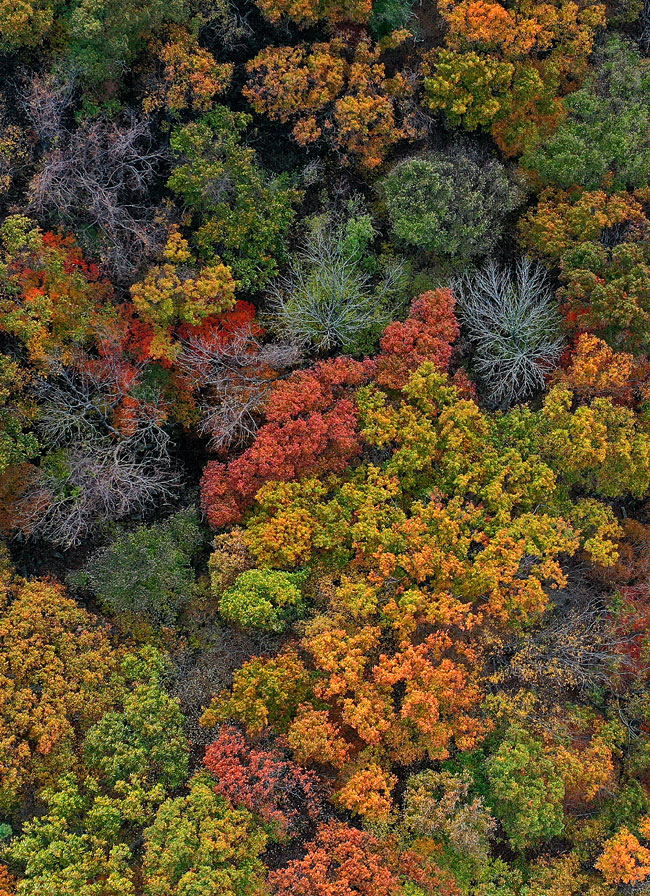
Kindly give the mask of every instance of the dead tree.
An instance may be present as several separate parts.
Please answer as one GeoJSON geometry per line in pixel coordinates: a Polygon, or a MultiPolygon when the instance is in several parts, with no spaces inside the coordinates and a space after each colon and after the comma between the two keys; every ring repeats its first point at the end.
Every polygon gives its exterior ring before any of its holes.
{"type": "MultiPolygon", "coordinates": [[[[149,190],[159,173],[166,156],[165,150],[154,142],[148,123],[133,116],[122,126],[103,118],[86,122],[74,131],[68,131],[59,123],[57,139],[53,141],[30,185],[30,209],[38,215],[54,214],[74,229],[94,229],[99,233],[102,261],[108,273],[118,279],[128,279],[143,262],[158,254],[163,244],[167,228],[162,216],[148,202],[149,190]]],[[[50,101],[55,106],[64,102],[64,97],[51,96],[50,101]]]]}

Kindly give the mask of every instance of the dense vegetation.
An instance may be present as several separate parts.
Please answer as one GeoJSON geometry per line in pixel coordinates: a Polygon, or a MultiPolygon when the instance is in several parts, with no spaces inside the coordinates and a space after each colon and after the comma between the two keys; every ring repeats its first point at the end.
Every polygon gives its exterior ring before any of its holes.
{"type": "Polygon", "coordinates": [[[0,764],[0,896],[628,896],[650,891],[650,7],[644,0],[92,0],[0,0],[0,764]]]}

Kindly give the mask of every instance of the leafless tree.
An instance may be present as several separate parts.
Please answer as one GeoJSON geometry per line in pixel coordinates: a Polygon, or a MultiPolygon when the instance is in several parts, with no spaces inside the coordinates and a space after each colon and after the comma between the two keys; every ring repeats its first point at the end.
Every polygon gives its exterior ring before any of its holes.
{"type": "Polygon", "coordinates": [[[267,319],[272,329],[283,338],[298,341],[324,352],[334,349],[351,350],[369,330],[380,328],[390,322],[392,315],[388,298],[395,289],[403,276],[403,266],[398,261],[386,268],[382,282],[374,286],[371,276],[363,270],[359,259],[335,230],[334,222],[330,222],[332,226],[318,228],[309,238],[294,260],[288,274],[275,282],[270,291],[267,319]]]}
{"type": "Polygon", "coordinates": [[[245,441],[257,431],[260,413],[273,383],[301,361],[302,351],[296,342],[281,342],[263,343],[255,336],[250,327],[246,327],[229,340],[193,339],[186,344],[178,362],[193,389],[198,390],[204,417],[199,427],[201,434],[209,437],[213,450],[220,450],[245,441]]]}
{"type": "MultiPolygon", "coordinates": [[[[126,388],[132,388],[139,383],[145,365],[135,366],[126,371],[119,358],[108,358],[100,365],[94,366],[85,365],[77,369],[61,367],[53,377],[36,380],[33,387],[39,411],[36,427],[46,445],[56,447],[77,442],[93,442],[106,437],[121,440],[124,436],[114,425],[114,414],[124,398],[126,388]]],[[[153,395],[150,402],[141,401],[131,410],[135,418],[131,440],[131,448],[144,447],[162,457],[168,454],[170,437],[157,410],[157,396],[153,395]]]]}
{"type": "Polygon", "coordinates": [[[67,71],[50,71],[43,74],[35,74],[29,82],[24,95],[24,104],[25,110],[43,146],[50,147],[66,134],[64,118],[74,102],[77,76],[74,70],[67,71]]]}
{"type": "MultiPolygon", "coordinates": [[[[109,362],[95,368],[61,369],[48,379],[37,381],[34,387],[39,407],[38,431],[45,446],[49,449],[21,503],[25,531],[66,548],[76,546],[108,522],[143,513],[157,503],[168,501],[173,496],[178,480],[170,458],[170,437],[157,410],[154,395],[149,403],[142,401],[132,408],[128,429],[122,431],[114,424],[115,414],[126,392],[125,372],[119,361],[109,362]]],[[[130,389],[136,387],[141,371],[137,368],[128,372],[130,389]]]]}
{"type": "Polygon", "coordinates": [[[451,284],[457,299],[458,314],[474,347],[474,364],[492,404],[503,407],[530,396],[535,390],[543,387],[546,375],[554,369],[561,353],[563,341],[560,335],[560,317],[544,270],[527,258],[522,258],[513,269],[501,267],[492,260],[482,268],[459,277],[451,284]]]}
{"type": "Polygon", "coordinates": [[[164,216],[156,213],[147,202],[148,192],[166,156],[166,151],[154,143],[148,123],[134,116],[123,126],[103,118],[86,122],[74,131],[68,131],[59,126],[59,135],[46,154],[30,186],[30,207],[39,215],[53,213],[73,227],[96,229],[100,236],[102,260],[107,270],[116,278],[128,278],[143,261],[159,252],[166,232],[164,216]]]}
{"type": "Polygon", "coordinates": [[[636,636],[618,631],[610,615],[607,601],[601,597],[591,597],[586,603],[568,610],[552,612],[544,626],[535,634],[527,636],[512,653],[507,666],[506,677],[535,686],[543,691],[561,692],[567,688],[587,694],[597,688],[610,686],[617,673],[625,672],[627,648],[636,636]]]}
{"type": "Polygon", "coordinates": [[[74,447],[62,453],[61,461],[54,469],[46,465],[34,487],[25,495],[24,504],[29,534],[36,535],[65,548],[74,547],[108,522],[143,513],[155,503],[172,498],[177,481],[172,471],[153,455],[137,456],[129,439],[113,446],[107,441],[98,440],[94,443],[74,447]]]}

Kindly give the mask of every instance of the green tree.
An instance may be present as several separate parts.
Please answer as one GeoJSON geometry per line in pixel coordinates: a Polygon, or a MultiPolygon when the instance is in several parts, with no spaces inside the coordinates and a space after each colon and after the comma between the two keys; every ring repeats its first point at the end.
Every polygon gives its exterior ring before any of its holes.
{"type": "Polygon", "coordinates": [[[503,165],[495,159],[478,160],[461,150],[450,154],[442,152],[405,160],[397,165],[383,181],[382,188],[393,233],[401,241],[418,249],[464,260],[488,253],[502,234],[504,217],[521,201],[521,193],[503,165]]]}
{"type": "Polygon", "coordinates": [[[92,84],[97,85],[109,78],[120,78],[127,67],[144,47],[146,38],[160,30],[165,23],[178,23],[187,19],[189,12],[185,0],[148,0],[144,3],[133,0],[78,0],[71,4],[68,21],[69,34],[68,57],[81,72],[84,78],[92,84]]]}
{"type": "Polygon", "coordinates": [[[167,184],[195,216],[198,227],[196,238],[198,249],[206,261],[213,263],[219,258],[229,267],[244,289],[255,290],[262,288],[277,271],[278,265],[286,256],[286,236],[294,215],[293,205],[301,198],[299,192],[289,187],[286,177],[271,178],[257,163],[254,150],[242,143],[243,134],[251,119],[248,115],[233,112],[222,106],[216,106],[211,113],[172,132],[171,144],[176,165],[167,184]]]}
{"type": "Polygon", "coordinates": [[[564,827],[562,803],[564,796],[564,784],[559,770],[550,755],[546,752],[542,743],[520,727],[512,725],[508,730],[498,749],[487,758],[485,765],[490,786],[490,800],[496,816],[501,822],[513,849],[520,851],[539,845],[550,838],[561,834],[564,827]]]}
{"type": "Polygon", "coordinates": [[[169,695],[164,686],[169,670],[166,658],[153,648],[147,647],[137,654],[128,654],[122,663],[121,672],[125,693],[121,706],[109,711],[88,731],[83,744],[84,763],[108,790],[115,788],[122,782],[138,781],[147,782],[151,788],[163,786],[167,792],[178,787],[186,780],[188,769],[187,743],[183,731],[183,718],[177,699],[169,695]]]}
{"type": "Polygon", "coordinates": [[[195,511],[181,511],[163,522],[148,527],[143,525],[132,532],[122,534],[107,548],[100,551],[91,558],[81,572],[70,576],[70,584],[91,589],[103,605],[113,613],[132,613],[145,616],[156,624],[171,623],[191,598],[194,582],[193,559],[201,548],[203,537],[195,511]]]}
{"type": "Polygon", "coordinates": [[[650,61],[642,57],[630,42],[617,35],[610,35],[595,61],[595,69],[582,88],[566,97],[564,102],[569,114],[548,141],[522,157],[521,166],[532,171],[542,184],[552,184],[567,188],[581,186],[587,189],[596,189],[605,184],[614,189],[636,188],[646,186],[650,180],[650,105],[647,100],[650,89],[650,61]]]}
{"type": "Polygon", "coordinates": [[[251,814],[247,810],[233,808],[224,798],[216,793],[210,775],[201,773],[191,780],[188,795],[170,799],[162,804],[152,824],[145,832],[145,851],[143,875],[145,896],[253,896],[259,893],[263,878],[263,866],[259,858],[268,838],[261,828],[256,827],[251,814]]]}

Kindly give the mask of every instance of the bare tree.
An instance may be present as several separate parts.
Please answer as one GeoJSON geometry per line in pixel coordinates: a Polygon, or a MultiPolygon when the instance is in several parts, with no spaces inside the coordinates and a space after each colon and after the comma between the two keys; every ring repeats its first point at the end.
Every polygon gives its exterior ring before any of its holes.
{"type": "MultiPolygon", "coordinates": [[[[125,392],[138,384],[144,371],[145,365],[126,366],[118,357],[110,356],[97,365],[84,365],[78,368],[62,368],[50,379],[36,379],[33,388],[39,411],[36,427],[46,445],[57,447],[75,442],[94,442],[102,438],[123,439],[123,434],[114,424],[115,413],[124,399],[125,392]]],[[[157,409],[157,396],[153,394],[150,402],[140,401],[132,407],[133,422],[130,438],[131,448],[145,448],[161,457],[168,455],[170,438],[157,409]]]]}
{"type": "Polygon", "coordinates": [[[294,342],[261,343],[249,326],[239,331],[233,338],[227,340],[193,339],[186,344],[178,362],[192,388],[199,392],[203,416],[198,432],[210,438],[210,446],[215,450],[220,450],[245,441],[257,431],[260,413],[273,383],[301,361],[302,353],[299,345],[294,342]]]}
{"type": "MultiPolygon", "coordinates": [[[[68,131],[58,124],[58,137],[52,144],[30,186],[30,207],[40,215],[53,213],[72,226],[96,229],[100,236],[103,263],[112,275],[119,278],[128,278],[143,261],[159,252],[166,232],[165,220],[147,202],[149,188],[155,179],[166,156],[166,151],[154,144],[148,123],[133,116],[124,127],[103,118],[86,122],[74,131],[68,131]]],[[[57,105],[57,97],[51,97],[51,104],[57,105]]]]}
{"type": "Polygon", "coordinates": [[[513,269],[501,267],[492,260],[482,268],[459,277],[451,284],[457,299],[458,314],[474,347],[474,365],[484,385],[490,402],[496,406],[508,406],[529,396],[544,385],[545,378],[556,366],[564,343],[560,335],[560,316],[544,271],[541,267],[524,257],[513,269]]]}
{"type": "Polygon", "coordinates": [[[76,369],[61,369],[48,380],[40,380],[34,386],[40,413],[36,426],[43,441],[50,450],[42,460],[36,479],[28,488],[21,503],[25,531],[67,548],[73,547],[99,530],[108,522],[143,513],[157,503],[170,500],[179,481],[170,459],[170,438],[154,400],[131,403],[129,426],[122,430],[115,425],[115,414],[124,398],[126,389],[136,387],[142,370],[136,368],[126,373],[120,362],[109,359],[106,364],[76,369]]]}
{"type": "Polygon", "coordinates": [[[73,104],[76,92],[77,73],[73,70],[65,71],[58,70],[34,75],[25,90],[24,99],[25,110],[41,142],[47,147],[51,146],[67,133],[64,124],[64,117],[73,104]]]}
{"type": "Polygon", "coordinates": [[[74,547],[106,523],[142,513],[158,502],[171,499],[178,481],[169,467],[161,464],[158,458],[150,455],[142,457],[134,455],[132,443],[128,440],[113,446],[108,442],[99,440],[94,443],[74,447],[64,452],[56,468],[45,467],[34,487],[28,491],[24,499],[25,515],[29,534],[37,535],[65,548],[74,547]]]}
{"type": "Polygon", "coordinates": [[[270,291],[267,318],[272,329],[284,338],[315,346],[318,351],[327,352],[334,349],[353,350],[369,331],[382,329],[392,318],[389,298],[403,276],[403,266],[398,261],[387,267],[382,281],[377,285],[373,284],[372,277],[363,270],[359,258],[340,235],[335,232],[336,222],[330,222],[330,227],[320,227],[312,234],[294,260],[288,274],[275,282],[270,291]]]}
{"type": "Polygon", "coordinates": [[[617,673],[624,672],[629,662],[626,649],[634,639],[635,635],[620,632],[612,619],[607,600],[602,597],[589,597],[584,604],[568,610],[556,610],[550,613],[545,625],[535,634],[527,636],[512,651],[506,668],[499,677],[537,686],[540,691],[561,692],[569,689],[588,694],[595,689],[610,686],[617,673]]]}

